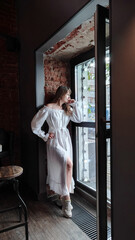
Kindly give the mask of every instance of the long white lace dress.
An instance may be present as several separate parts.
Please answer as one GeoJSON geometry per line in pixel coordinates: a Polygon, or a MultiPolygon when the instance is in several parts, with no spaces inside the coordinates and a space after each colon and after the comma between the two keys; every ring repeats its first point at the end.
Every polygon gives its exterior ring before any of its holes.
{"type": "Polygon", "coordinates": [[[66,165],[67,159],[69,156],[72,162],[72,147],[71,138],[67,126],[70,120],[77,123],[81,122],[81,113],[80,109],[79,104],[78,102],[75,102],[71,104],[72,106],[72,115],[70,116],[66,115],[65,111],[63,110],[53,109],[46,106],[45,106],[38,111],[38,112],[34,117],[31,123],[31,127],[33,132],[34,133],[40,137],[46,142],[47,140],[47,170],[48,168],[47,184],[49,184],[51,190],[52,190],[58,194],[63,195],[67,195],[74,192],[74,181],[72,177],[72,182],[70,187],[70,191],[68,191],[66,180],[66,165]],[[41,129],[41,128],[45,121],[46,121],[49,127],[49,130],[47,134],[42,130],[41,129]],[[52,139],[48,139],[49,133],[50,132],[51,132],[55,134],[54,138],[52,139]]]}

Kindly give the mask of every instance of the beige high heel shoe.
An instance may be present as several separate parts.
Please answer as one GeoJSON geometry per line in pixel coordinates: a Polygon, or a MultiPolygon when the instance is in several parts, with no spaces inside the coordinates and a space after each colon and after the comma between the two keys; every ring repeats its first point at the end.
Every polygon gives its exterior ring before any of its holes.
{"type": "Polygon", "coordinates": [[[71,204],[71,201],[69,200],[62,199],[62,208],[63,216],[68,217],[66,218],[71,218],[72,216],[72,210],[73,208],[71,204]]]}

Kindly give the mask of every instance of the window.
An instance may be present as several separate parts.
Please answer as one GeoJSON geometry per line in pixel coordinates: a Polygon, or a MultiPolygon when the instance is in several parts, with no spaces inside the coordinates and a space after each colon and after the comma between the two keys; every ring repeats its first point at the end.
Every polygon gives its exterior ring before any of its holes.
{"type": "Polygon", "coordinates": [[[74,59],[71,62],[73,78],[74,78],[74,83],[72,86],[75,99],[81,103],[82,119],[82,123],[78,124],[73,124],[74,132],[75,153],[76,165],[75,163],[76,169],[76,185],[78,185],[95,195],[96,191],[96,165],[95,146],[96,142],[95,135],[95,65],[94,50],[94,46],[89,52],[85,53],[74,59]]]}
{"type": "MultiPolygon", "coordinates": [[[[76,170],[75,177],[76,175],[76,185],[79,185],[87,191],[96,196],[96,149],[95,126],[95,121],[96,123],[95,114],[95,66],[94,47],[92,50],[79,56],[71,61],[73,79],[74,84],[72,84],[73,92],[74,96],[77,101],[81,102],[81,108],[83,119],[82,123],[78,124],[73,124],[74,132],[74,144],[75,148],[74,150],[75,154],[74,155],[76,170]]],[[[106,129],[110,129],[110,65],[109,60],[110,62],[110,57],[109,47],[106,47],[106,60],[105,58],[106,66],[106,119],[107,123],[106,124],[106,129]]],[[[109,137],[106,141],[107,153],[107,198],[110,202],[111,197],[110,190],[110,141],[109,137]]]]}

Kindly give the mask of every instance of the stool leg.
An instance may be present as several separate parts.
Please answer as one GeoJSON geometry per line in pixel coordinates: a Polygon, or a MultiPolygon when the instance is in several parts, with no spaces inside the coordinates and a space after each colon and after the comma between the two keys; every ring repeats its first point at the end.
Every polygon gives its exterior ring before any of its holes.
{"type": "Polygon", "coordinates": [[[22,220],[22,205],[19,205],[19,222],[23,221],[22,220]]]}
{"type": "Polygon", "coordinates": [[[19,181],[17,179],[13,179],[14,183],[14,188],[20,203],[21,203],[21,207],[22,206],[24,210],[25,224],[25,230],[26,240],[28,240],[28,218],[27,209],[26,205],[20,195],[19,190],[19,181]]]}

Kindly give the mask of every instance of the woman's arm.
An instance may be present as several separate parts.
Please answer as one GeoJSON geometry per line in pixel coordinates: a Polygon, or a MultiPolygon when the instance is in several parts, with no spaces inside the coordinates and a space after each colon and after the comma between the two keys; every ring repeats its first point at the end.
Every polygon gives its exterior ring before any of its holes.
{"type": "Polygon", "coordinates": [[[72,114],[70,118],[71,121],[78,123],[80,123],[82,120],[81,107],[79,102],[75,101],[69,104],[72,106],[72,114]]]}
{"type": "Polygon", "coordinates": [[[48,116],[48,112],[46,108],[44,107],[40,109],[37,113],[32,120],[31,125],[32,130],[34,134],[35,134],[41,138],[45,141],[47,141],[49,136],[49,133],[45,134],[46,133],[42,130],[41,129],[41,128],[43,125],[48,116]]]}

